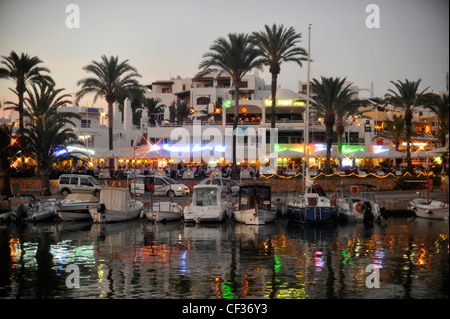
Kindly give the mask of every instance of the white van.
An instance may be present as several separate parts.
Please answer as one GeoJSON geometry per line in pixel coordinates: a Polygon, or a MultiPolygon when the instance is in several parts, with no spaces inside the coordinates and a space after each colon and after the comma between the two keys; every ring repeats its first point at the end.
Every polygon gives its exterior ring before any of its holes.
{"type": "Polygon", "coordinates": [[[153,176],[137,175],[130,185],[130,191],[133,195],[135,191],[138,196],[145,193],[150,193],[153,187],[154,195],[165,196],[181,196],[188,195],[190,191],[186,185],[178,183],[178,182],[171,178],[163,176],[153,176]]]}
{"type": "Polygon", "coordinates": [[[81,193],[88,192],[93,194],[98,197],[101,189],[105,186],[97,181],[94,177],[90,175],[70,174],[62,174],[59,179],[59,191],[62,195],[66,196],[67,194],[74,193],[81,193]]]}

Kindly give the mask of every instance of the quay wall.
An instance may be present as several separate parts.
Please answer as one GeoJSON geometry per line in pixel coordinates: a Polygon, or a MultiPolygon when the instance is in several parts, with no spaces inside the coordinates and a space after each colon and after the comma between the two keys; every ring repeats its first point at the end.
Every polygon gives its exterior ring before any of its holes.
{"type": "MultiPolygon", "coordinates": [[[[396,178],[387,178],[383,179],[373,178],[342,178],[338,179],[326,179],[316,180],[316,183],[319,183],[325,191],[334,192],[337,185],[344,183],[365,183],[375,185],[378,190],[392,190],[396,189],[396,178]]],[[[258,182],[264,182],[272,185],[272,191],[276,193],[297,192],[302,190],[302,179],[298,178],[287,179],[279,178],[271,178],[269,179],[259,179],[255,181],[250,179],[234,180],[244,184],[258,182]]],[[[40,178],[33,177],[35,178],[10,178],[10,185],[19,184],[19,192],[26,193],[28,189],[34,189],[41,188],[41,183],[40,178]]],[[[109,187],[128,187],[132,180],[118,179],[120,180],[110,179],[99,179],[99,182],[108,186],[109,187]]],[[[193,187],[199,183],[199,179],[180,179],[179,182],[185,184],[192,192],[193,187]]],[[[50,180],[50,189],[52,194],[58,193],[59,181],[57,180],[50,180]]],[[[0,181],[0,187],[2,182],[0,181]]]]}

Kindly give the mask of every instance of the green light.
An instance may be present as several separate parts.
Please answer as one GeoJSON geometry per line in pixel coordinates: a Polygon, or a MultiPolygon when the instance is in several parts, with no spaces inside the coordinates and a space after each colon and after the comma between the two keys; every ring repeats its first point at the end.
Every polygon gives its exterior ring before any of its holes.
{"type": "Polygon", "coordinates": [[[356,145],[342,145],[342,153],[352,153],[358,151],[364,151],[364,146],[356,145]]]}
{"type": "Polygon", "coordinates": [[[230,100],[225,100],[224,102],[223,100],[222,106],[225,108],[230,108],[232,105],[232,101],[230,100]]]}

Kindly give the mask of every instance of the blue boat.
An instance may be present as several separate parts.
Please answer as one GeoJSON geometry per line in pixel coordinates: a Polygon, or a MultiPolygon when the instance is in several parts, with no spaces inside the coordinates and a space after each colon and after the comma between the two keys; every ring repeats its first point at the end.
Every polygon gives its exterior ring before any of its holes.
{"type": "MultiPolygon", "coordinates": [[[[287,214],[289,221],[294,223],[309,224],[318,224],[316,225],[335,223],[337,220],[337,211],[335,205],[332,204],[330,199],[322,194],[315,192],[310,192],[302,195],[296,200],[287,203],[287,214]]],[[[310,190],[314,188],[310,188],[310,190]]]]}
{"type": "Polygon", "coordinates": [[[318,206],[306,207],[301,207],[294,205],[287,205],[287,215],[290,222],[302,224],[313,224],[318,225],[335,223],[337,219],[336,211],[335,207],[322,207],[318,206]]]}

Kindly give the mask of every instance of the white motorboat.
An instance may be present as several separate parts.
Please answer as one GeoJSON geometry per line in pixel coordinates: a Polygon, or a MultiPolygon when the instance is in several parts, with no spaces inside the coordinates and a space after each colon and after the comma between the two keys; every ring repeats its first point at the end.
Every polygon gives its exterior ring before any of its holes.
{"type": "Polygon", "coordinates": [[[125,188],[103,188],[100,192],[99,208],[91,208],[89,211],[94,222],[102,223],[124,221],[134,219],[138,217],[143,209],[144,204],[141,202],[131,198],[129,191],[125,188]]]}
{"type": "Polygon", "coordinates": [[[99,208],[99,199],[93,195],[89,193],[71,193],[66,196],[65,199],[60,201],[56,203],[56,209],[58,216],[64,221],[77,220],[88,219],[92,219],[90,214],[89,209],[99,208]]]}
{"type": "Polygon", "coordinates": [[[225,193],[219,185],[196,185],[193,190],[192,203],[184,208],[184,216],[185,222],[193,222],[197,223],[204,222],[222,222],[227,218],[231,218],[232,214],[232,205],[231,201],[227,199],[225,193]]]}
{"type": "Polygon", "coordinates": [[[409,202],[411,206],[407,208],[415,213],[417,217],[430,219],[447,220],[449,219],[449,205],[440,201],[434,200],[430,200],[423,198],[417,198],[409,202]]]}
{"type": "Polygon", "coordinates": [[[376,186],[369,184],[353,183],[351,184],[343,184],[337,185],[335,196],[333,200],[335,202],[339,220],[347,222],[363,222],[370,223],[375,220],[379,220],[382,218],[387,218],[384,207],[380,207],[375,192],[376,186]]]}
{"type": "Polygon", "coordinates": [[[157,202],[153,203],[151,207],[145,209],[145,215],[149,221],[160,222],[178,220],[182,218],[183,214],[183,207],[173,202],[157,202]]]}
{"type": "Polygon", "coordinates": [[[241,185],[239,191],[239,196],[238,203],[234,206],[233,213],[236,221],[249,225],[263,225],[269,223],[274,222],[276,218],[277,212],[276,206],[272,205],[271,200],[271,187],[269,184],[259,183],[254,183],[246,185],[241,185]]]}

